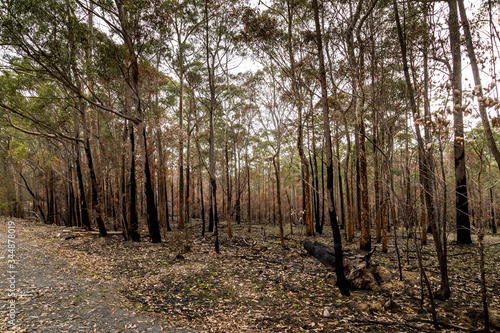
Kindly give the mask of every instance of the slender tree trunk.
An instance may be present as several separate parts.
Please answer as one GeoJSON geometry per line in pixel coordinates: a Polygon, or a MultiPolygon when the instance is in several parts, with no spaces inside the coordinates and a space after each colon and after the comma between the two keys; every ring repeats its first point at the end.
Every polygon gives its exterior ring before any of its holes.
{"type": "Polygon", "coordinates": [[[495,218],[494,199],[493,194],[493,190],[494,189],[490,188],[490,194],[491,208],[490,206],[491,212],[491,229],[493,234],[497,234],[497,226],[495,218]]]}
{"type": "Polygon", "coordinates": [[[457,244],[468,244],[472,243],[471,237],[468,207],[466,170],[465,161],[465,147],[463,118],[462,99],[462,72],[460,42],[460,28],[458,19],[457,0],[448,0],[449,13],[450,46],[451,48],[453,61],[452,78],[453,110],[454,128],[455,128],[454,139],[455,175],[456,214],[457,236],[457,244]]]}
{"type": "Polygon", "coordinates": [[[205,208],[203,188],[203,181],[202,172],[203,162],[201,154],[201,149],[199,139],[199,119],[197,106],[194,92],[195,91],[191,90],[191,97],[193,101],[193,107],[195,119],[195,142],[198,159],[198,173],[200,192],[201,218],[202,216],[202,237],[206,236],[205,235],[206,224],[205,215],[205,208]]]}
{"type": "Polygon", "coordinates": [[[192,132],[191,123],[194,100],[191,97],[190,102],[191,107],[188,113],[187,126],[188,138],[187,142],[186,161],[186,181],[185,206],[185,216],[186,240],[188,233],[188,227],[190,222],[190,218],[191,206],[192,200],[190,199],[191,193],[190,194],[191,189],[190,185],[191,177],[191,134],[192,132]]]}
{"type": "Polygon", "coordinates": [[[500,169],[500,152],[496,144],[491,128],[486,110],[486,106],[491,104],[490,103],[487,98],[483,96],[483,89],[481,83],[480,73],[476,57],[471,34],[468,20],[463,0],[458,0],[459,10],[467,48],[468,55],[471,65],[475,85],[474,94],[478,99],[479,109],[482,122],[488,147],[500,169]]]}
{"type": "Polygon", "coordinates": [[[479,262],[481,288],[481,298],[483,306],[484,326],[484,332],[486,333],[490,332],[490,325],[487,295],[487,291],[485,271],[484,239],[485,231],[486,218],[484,213],[482,201],[482,192],[481,179],[483,167],[483,149],[481,149],[479,158],[480,162],[478,174],[477,178],[478,202],[479,209],[478,218],[478,222],[477,227],[479,228],[478,233],[479,262]]]}
{"type": "Polygon", "coordinates": [[[140,240],[140,235],[138,231],[138,226],[137,199],[137,193],[136,170],[136,166],[135,159],[136,161],[135,150],[135,137],[134,133],[133,124],[129,122],[129,129],[128,129],[130,144],[130,163],[129,186],[129,235],[132,241],[139,242],[140,240]]]}
{"type": "Polygon", "coordinates": [[[238,137],[237,133],[235,133],[233,150],[235,167],[234,170],[234,176],[236,189],[235,198],[235,207],[234,205],[235,220],[238,225],[241,223],[241,191],[242,193],[239,174],[241,169],[240,168],[240,162],[241,160],[240,155],[240,151],[241,150],[237,149],[238,137]]]}
{"type": "MultiPolygon", "coordinates": [[[[316,146],[315,133],[313,124],[311,124],[312,128],[313,128],[312,133],[312,146],[313,154],[312,158],[309,152],[310,159],[311,169],[313,173],[313,186],[314,184],[313,190],[314,206],[315,224],[316,232],[322,235],[323,229],[323,225],[321,224],[320,211],[320,207],[319,184],[318,170],[317,157],[317,151],[316,146]]],[[[311,116],[311,118],[311,123],[313,120],[311,116]]],[[[343,226],[343,219],[342,224],[343,226]]]]}
{"type": "Polygon", "coordinates": [[[202,237],[206,236],[205,235],[206,226],[205,211],[204,195],[203,190],[203,182],[201,169],[201,165],[200,164],[199,175],[200,197],[201,212],[202,222],[202,237]]]}
{"type": "MultiPolygon", "coordinates": [[[[184,188],[184,146],[183,135],[181,135],[179,142],[179,149],[178,153],[179,155],[179,164],[178,171],[179,173],[178,188],[179,205],[178,209],[178,228],[182,230],[185,226],[185,202],[184,195],[185,197],[184,188]]],[[[183,98],[184,80],[182,64],[181,64],[179,88],[179,125],[181,130],[183,130],[183,98]]]]}
{"type": "Polygon", "coordinates": [[[77,156],[76,161],[77,172],[78,186],[80,193],[80,205],[81,209],[82,221],[83,225],[90,231],[92,230],[88,209],[87,202],[85,194],[85,190],[83,181],[83,177],[81,167],[81,162],[80,153],[78,148],[77,146],[76,152],[77,156]]]}
{"type": "MultiPolygon", "coordinates": [[[[92,205],[93,210],[95,210],[96,214],[96,220],[99,230],[100,236],[104,237],[108,235],[104,224],[102,208],[100,202],[100,197],[98,193],[98,184],[94,168],[89,139],[87,135],[85,141],[84,148],[87,158],[91,181],[92,205]]],[[[84,120],[82,124],[85,124],[84,120]]],[[[84,134],[86,131],[84,128],[84,134]]]]}
{"type": "Polygon", "coordinates": [[[141,157],[144,175],[144,187],[146,198],[147,219],[151,241],[154,243],[161,243],[161,235],[158,221],[157,210],[155,204],[155,199],[150,170],[148,152],[147,154],[146,131],[144,121],[139,124],[139,135],[141,143],[141,157]]]}
{"type": "Polygon", "coordinates": [[[366,135],[363,117],[363,113],[361,110],[363,103],[358,101],[357,121],[359,130],[359,162],[358,160],[359,166],[360,181],[359,185],[361,198],[360,202],[361,204],[360,210],[361,212],[361,231],[360,250],[371,251],[371,232],[370,217],[368,197],[367,165],[365,138],[366,135]]]}
{"type": "Polygon", "coordinates": [[[198,160],[199,168],[198,166],[199,174],[199,178],[200,196],[201,206],[202,228],[202,237],[206,236],[205,235],[206,224],[205,215],[205,209],[204,196],[203,187],[202,168],[203,164],[201,154],[201,150],[199,142],[198,131],[198,118],[196,114],[196,123],[197,121],[196,128],[196,146],[197,150],[198,160]]]}
{"type": "Polygon", "coordinates": [[[380,189],[380,175],[378,153],[378,131],[377,129],[379,125],[378,121],[378,117],[375,115],[374,127],[373,132],[374,168],[374,181],[375,201],[376,239],[376,243],[381,243],[382,237],[381,207],[380,202],[381,202],[380,189]]]}
{"type": "MultiPolygon", "coordinates": [[[[172,231],[170,224],[170,217],[168,199],[168,190],[167,179],[167,174],[165,171],[164,193],[165,191],[165,208],[166,224],[166,228],[167,232],[170,231],[172,231]]],[[[173,201],[173,196],[172,199],[173,201]]]]}
{"type": "Polygon", "coordinates": [[[137,125],[143,173],[143,183],[146,202],[146,217],[149,230],[149,234],[153,243],[157,243],[161,242],[161,235],[158,220],[158,215],[155,203],[155,199],[152,181],[147,147],[146,128],[145,120],[142,108],[140,92],[139,75],[139,66],[137,57],[134,48],[134,44],[129,27],[123,2],[115,0],[118,11],[118,17],[120,22],[122,38],[127,50],[127,62],[129,65],[129,72],[126,78],[129,85],[132,90],[135,103],[135,108],[137,120],[137,125]]]}
{"type": "MultiPolygon", "coordinates": [[[[431,226],[440,268],[441,278],[441,289],[438,296],[444,300],[450,298],[450,292],[448,275],[446,254],[443,250],[443,245],[436,221],[436,213],[434,205],[435,185],[433,162],[431,152],[427,150],[423,140],[421,136],[419,123],[415,122],[415,130],[417,138],[419,157],[420,176],[425,192],[428,220],[431,226]]],[[[399,18],[399,14],[397,6],[397,1],[393,0],[394,13],[396,18],[396,22],[403,63],[406,85],[411,108],[414,118],[419,116],[417,107],[415,101],[413,88],[408,67],[406,45],[405,39],[399,18]]]]}
{"type": "Polygon", "coordinates": [[[171,181],[171,186],[170,190],[171,196],[171,218],[173,224],[174,222],[174,209],[175,205],[174,200],[174,178],[172,174],[171,181]]]}
{"type": "Polygon", "coordinates": [[[311,194],[309,185],[310,175],[307,158],[304,151],[303,142],[303,127],[304,121],[302,118],[302,104],[300,92],[297,86],[296,69],[292,40],[293,37],[292,32],[294,6],[291,0],[287,0],[288,22],[288,49],[290,61],[291,83],[295,107],[297,108],[298,116],[298,130],[297,145],[299,154],[301,161],[301,166],[303,173],[302,185],[303,191],[303,200],[304,220],[306,227],[306,236],[314,236],[314,230],[312,218],[311,203],[311,194]]]}
{"type": "MultiPolygon", "coordinates": [[[[372,122],[373,130],[372,128],[373,142],[373,157],[374,181],[373,179],[374,187],[374,192],[375,196],[374,200],[375,212],[376,240],[377,243],[381,243],[381,215],[380,192],[380,179],[379,158],[378,133],[380,125],[379,122],[379,111],[377,108],[373,108],[372,113],[372,122]]],[[[378,60],[376,54],[376,46],[374,29],[375,21],[372,17],[369,21],[370,38],[369,36],[370,44],[370,63],[371,89],[373,104],[378,104],[376,87],[377,85],[377,68],[378,60]]]]}
{"type": "MultiPolygon", "coordinates": [[[[129,213],[130,211],[128,195],[129,196],[128,190],[128,185],[126,181],[126,162],[125,151],[123,151],[121,159],[121,192],[119,195],[119,199],[121,211],[121,220],[123,235],[125,241],[130,238],[129,230],[130,232],[129,213]]],[[[123,142],[125,143],[127,139],[128,135],[126,128],[128,127],[125,125],[124,137],[123,142]]]]}
{"type": "Polygon", "coordinates": [[[422,210],[421,220],[422,232],[422,245],[426,245],[427,243],[427,229],[428,225],[427,220],[427,216],[425,204],[425,195],[421,195],[420,198],[421,198],[422,210]]]}
{"type": "Polygon", "coordinates": [[[342,241],[341,235],[336,216],[334,203],[333,180],[333,165],[331,135],[329,113],[327,87],[322,40],[322,35],[319,18],[318,0],[312,0],[316,32],[317,45],[322,98],[323,119],[324,127],[326,158],[327,178],[328,200],[328,210],[334,239],[335,261],[337,280],[337,284],[342,295],[349,296],[349,283],[344,274],[343,260],[342,241]]]}
{"type": "Polygon", "coordinates": [[[37,196],[32,190],[28,184],[25,178],[21,172],[20,175],[20,176],[24,183],[26,187],[30,194],[33,198],[35,205],[42,216],[42,221],[45,223],[47,223],[45,214],[37,198],[37,196]]]}
{"type": "Polygon", "coordinates": [[[276,193],[278,208],[278,223],[280,231],[280,235],[281,247],[285,247],[284,239],[283,218],[282,210],[281,191],[281,179],[280,162],[280,158],[279,147],[277,153],[273,158],[273,163],[275,171],[276,181],[276,193]]]}
{"type": "Polygon", "coordinates": [[[156,131],[157,141],[158,158],[159,162],[158,187],[158,203],[157,205],[158,209],[158,213],[159,223],[163,230],[163,237],[166,238],[167,224],[166,222],[168,218],[168,203],[166,198],[167,194],[165,164],[163,153],[161,129],[159,127],[156,131]],[[165,207],[165,209],[162,208],[165,207]]]}
{"type": "Polygon", "coordinates": [[[228,133],[228,116],[226,112],[226,122],[224,135],[225,139],[225,162],[226,184],[227,197],[226,201],[225,214],[227,222],[228,238],[232,239],[232,227],[231,223],[232,217],[232,187],[229,170],[229,158],[228,133]]]}
{"type": "Polygon", "coordinates": [[[346,186],[346,206],[347,214],[346,214],[348,221],[346,221],[347,228],[346,233],[346,239],[349,243],[353,241],[354,233],[354,216],[352,200],[351,192],[351,188],[349,178],[350,157],[351,153],[351,142],[350,135],[348,130],[348,126],[347,119],[344,113],[344,125],[346,134],[347,148],[345,161],[344,168],[344,177],[346,186]]]}
{"type": "MultiPolygon", "coordinates": [[[[73,185],[71,181],[69,181],[67,185],[67,198],[66,196],[68,210],[67,208],[67,221],[66,226],[70,227],[74,225],[75,225],[75,218],[74,220],[75,215],[74,198],[73,185]]],[[[68,163],[68,179],[71,180],[73,179],[73,172],[71,163],[72,162],[68,163]]]]}
{"type": "MultiPolygon", "coordinates": [[[[230,105],[226,111],[225,118],[224,141],[225,147],[224,151],[225,163],[226,192],[225,218],[226,216],[228,234],[228,238],[232,239],[232,227],[231,223],[232,217],[232,187],[229,169],[229,158],[230,160],[229,154],[228,131],[229,121],[228,116],[230,105]]],[[[226,78],[226,84],[229,88],[229,80],[227,75],[226,78]]],[[[226,74],[228,74],[227,67],[226,69],[226,74]]],[[[227,93],[230,94],[230,92],[227,93]]]]}
{"type": "Polygon", "coordinates": [[[389,211],[389,195],[388,191],[383,191],[382,194],[383,199],[382,200],[382,205],[381,209],[382,209],[381,215],[382,233],[382,252],[387,253],[388,251],[388,233],[389,211]]]}
{"type": "MultiPolygon", "coordinates": [[[[423,45],[424,49],[423,51],[424,69],[424,123],[428,124],[427,121],[432,121],[430,114],[429,92],[428,81],[429,81],[428,58],[428,40],[425,40],[423,45]]],[[[429,206],[427,206],[428,202],[428,195],[424,187],[424,192],[421,196],[421,199],[424,212],[423,211],[422,226],[422,243],[423,245],[427,244],[427,226],[434,219],[429,219],[429,217],[432,213],[429,206]]],[[[421,184],[423,184],[422,179],[423,176],[422,171],[422,160],[420,150],[419,152],[419,156],[420,180],[421,184]]],[[[430,144],[430,137],[428,129],[424,129],[425,133],[425,141],[430,144]]],[[[427,7],[428,6],[424,5],[424,17],[427,23],[428,18],[427,7]]]]}
{"type": "Polygon", "coordinates": [[[349,62],[353,70],[353,90],[355,100],[355,109],[357,134],[357,159],[358,199],[358,217],[361,230],[360,249],[367,251],[371,251],[371,235],[370,218],[368,196],[367,163],[365,139],[366,135],[364,120],[364,106],[365,102],[364,91],[364,43],[360,36],[360,30],[369,13],[366,13],[362,19],[358,22],[361,12],[363,0],[359,0],[355,13],[351,20],[348,30],[347,44],[348,46],[349,62]],[[358,59],[356,59],[355,51],[354,30],[356,30],[357,38],[357,45],[359,49],[358,59]]]}
{"type": "MultiPolygon", "coordinates": [[[[54,195],[53,197],[54,191],[54,185],[53,187],[54,179],[53,170],[49,170],[48,178],[48,182],[46,188],[46,192],[47,212],[48,220],[49,224],[55,224],[56,220],[55,221],[54,204],[54,195]]],[[[12,201],[11,212],[11,216],[15,218],[15,196],[12,201]]]]}
{"type": "MultiPolygon", "coordinates": [[[[355,214],[356,218],[355,221],[356,229],[361,231],[361,223],[362,219],[361,214],[361,204],[362,206],[361,199],[362,195],[361,194],[361,183],[360,162],[359,164],[360,159],[359,154],[359,125],[356,118],[354,126],[354,134],[355,159],[353,162],[355,165],[355,169],[352,171],[355,172],[356,196],[356,201],[355,208],[356,206],[355,214]]],[[[353,97],[355,101],[353,102],[355,111],[356,109],[357,99],[353,97]]],[[[353,96],[356,96],[357,92],[353,88],[353,96]]],[[[354,114],[356,115],[356,110],[354,114]]]]}
{"type": "MultiPolygon", "coordinates": [[[[321,210],[321,225],[324,226],[325,224],[325,205],[327,201],[325,194],[325,177],[324,168],[325,164],[323,156],[323,152],[321,158],[321,177],[322,189],[322,193],[321,198],[322,196],[321,203],[322,201],[321,210]]],[[[324,144],[323,147],[322,151],[324,152],[324,144]]]]}
{"type": "Polygon", "coordinates": [[[210,202],[209,225],[209,231],[212,231],[215,226],[215,251],[218,255],[220,252],[218,226],[217,201],[216,167],[215,158],[215,146],[214,137],[215,119],[214,121],[215,113],[216,93],[215,88],[214,67],[210,60],[211,56],[209,40],[210,22],[208,14],[208,0],[205,0],[206,38],[206,49],[207,67],[209,83],[210,93],[209,120],[209,166],[210,188],[210,202]]]}
{"type": "MultiPolygon", "coordinates": [[[[71,71],[78,94],[77,103],[76,107],[79,111],[84,135],[84,149],[86,154],[91,181],[92,209],[96,210],[96,220],[98,225],[100,236],[107,236],[107,234],[102,215],[101,207],[99,201],[98,188],[90,147],[90,143],[86,119],[86,114],[85,105],[81,96],[82,84],[76,65],[76,50],[74,46],[74,31],[70,27],[69,32],[69,38],[71,49],[71,71]]],[[[70,10],[69,1],[66,1],[66,6],[68,18],[68,21],[72,20],[73,16],[70,10]]],[[[79,132],[78,121],[75,116],[75,133],[78,138],[79,132]]],[[[91,218],[89,216],[88,225],[90,226],[91,222],[91,218]]],[[[79,153],[77,156],[77,162],[79,165],[79,153]]],[[[67,25],[72,27],[72,23],[67,25]]],[[[84,199],[84,192],[82,196],[84,199]]],[[[81,171],[79,173],[81,177],[81,171]]],[[[84,221],[85,224],[88,221],[84,221]]]]}
{"type": "Polygon", "coordinates": [[[247,173],[247,187],[248,203],[247,207],[248,223],[248,233],[252,232],[251,231],[252,224],[251,207],[251,197],[250,176],[250,167],[248,159],[248,145],[246,146],[245,157],[245,161],[247,173]]]}
{"type": "MultiPolygon", "coordinates": [[[[344,204],[344,192],[342,178],[341,166],[340,145],[338,138],[336,144],[337,164],[337,168],[339,187],[339,197],[341,214],[341,225],[345,230],[346,236],[347,234],[348,227],[347,225],[346,218],[346,214],[344,204]]],[[[337,126],[335,130],[337,135],[338,131],[338,123],[337,126]]]]}
{"type": "MultiPolygon", "coordinates": [[[[140,242],[140,235],[138,231],[139,225],[137,207],[137,193],[136,170],[135,138],[134,131],[134,124],[127,119],[124,131],[124,142],[125,144],[127,136],[130,142],[129,145],[130,148],[128,154],[130,158],[129,165],[130,170],[126,198],[128,225],[127,223],[128,233],[128,237],[135,242],[140,242]]],[[[125,92],[125,109],[127,116],[132,117],[132,93],[130,85],[125,82],[124,86],[125,92]]],[[[127,57],[125,65],[130,66],[130,61],[127,57]]]]}

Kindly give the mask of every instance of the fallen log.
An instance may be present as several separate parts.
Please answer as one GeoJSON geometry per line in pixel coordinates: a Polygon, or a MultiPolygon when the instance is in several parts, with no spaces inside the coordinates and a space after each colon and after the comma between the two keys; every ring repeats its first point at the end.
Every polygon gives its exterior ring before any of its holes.
{"type": "MultiPolygon", "coordinates": [[[[70,233],[83,234],[94,235],[98,235],[101,234],[97,231],[76,230],[75,230],[62,230],[62,233],[70,233]]],[[[110,235],[121,235],[124,233],[121,231],[107,231],[107,234],[110,235]]]]}
{"type": "Polygon", "coordinates": [[[303,243],[305,250],[311,255],[315,257],[315,258],[326,266],[334,268],[335,266],[335,256],[334,252],[331,248],[324,244],[316,241],[314,243],[307,238],[303,243]]]}
{"type": "MultiPolygon", "coordinates": [[[[79,237],[99,236],[101,234],[97,231],[73,231],[63,230],[63,232],[70,233],[72,234],[63,238],[66,240],[73,239],[79,237]]],[[[107,232],[108,236],[115,235],[121,235],[124,233],[121,231],[109,231],[107,232]]],[[[56,236],[61,236],[61,233],[56,236]]]]}
{"type": "MultiPolygon", "coordinates": [[[[363,255],[359,255],[352,257],[345,258],[344,263],[344,271],[347,279],[350,283],[352,289],[373,290],[379,289],[381,284],[392,280],[392,274],[386,269],[378,264],[372,265],[370,264],[370,260],[376,248],[375,246],[371,251],[363,255]]],[[[327,245],[316,241],[313,242],[306,238],[303,243],[304,249],[324,265],[331,268],[335,269],[335,255],[333,250],[327,245]]]]}
{"type": "MultiPolygon", "coordinates": [[[[107,234],[110,235],[121,235],[124,233],[121,231],[107,231],[107,234]]],[[[89,233],[87,234],[95,235],[99,235],[101,234],[97,231],[90,231],[86,233],[89,233]]]]}

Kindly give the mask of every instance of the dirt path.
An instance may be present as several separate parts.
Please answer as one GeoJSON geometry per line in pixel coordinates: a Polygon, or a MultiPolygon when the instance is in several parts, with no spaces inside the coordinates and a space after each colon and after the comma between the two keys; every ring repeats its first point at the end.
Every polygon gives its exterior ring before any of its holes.
{"type": "Polygon", "coordinates": [[[149,318],[137,313],[119,292],[117,286],[90,276],[67,261],[60,259],[47,251],[36,246],[28,241],[16,240],[15,254],[17,262],[16,273],[11,274],[7,264],[8,256],[7,234],[4,227],[0,233],[0,256],[2,264],[0,268],[0,296],[1,300],[0,315],[0,331],[29,332],[178,332],[174,328],[153,318],[149,318]],[[7,279],[14,274],[16,279],[15,284],[16,291],[15,306],[16,312],[15,325],[11,325],[8,320],[10,302],[8,298],[9,281],[7,279]]]}

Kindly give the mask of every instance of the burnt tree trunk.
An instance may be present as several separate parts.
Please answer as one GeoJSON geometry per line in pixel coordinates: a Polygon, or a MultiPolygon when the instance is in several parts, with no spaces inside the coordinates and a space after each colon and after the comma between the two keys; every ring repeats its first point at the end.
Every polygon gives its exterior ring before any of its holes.
{"type": "Polygon", "coordinates": [[[334,241],[336,273],[337,275],[337,284],[343,296],[350,296],[349,286],[349,282],[346,278],[343,269],[343,260],[342,239],[338,223],[334,204],[333,181],[332,149],[328,99],[325,67],[322,40],[322,35],[319,16],[318,0],[313,0],[314,17],[315,23],[320,76],[322,96],[322,103],[324,130],[326,157],[327,178],[328,200],[328,209],[334,241]]]}
{"type": "Polygon", "coordinates": [[[129,223],[129,235],[132,241],[140,241],[140,235],[138,232],[138,221],[137,206],[136,202],[137,198],[137,188],[135,166],[135,138],[132,126],[131,125],[129,136],[130,134],[131,155],[129,183],[130,189],[130,196],[129,201],[130,208],[129,223]]]}
{"type": "Polygon", "coordinates": [[[490,192],[491,210],[491,229],[493,234],[496,234],[497,232],[497,226],[495,218],[494,199],[493,194],[493,190],[494,189],[490,188],[490,192]]]}
{"type": "Polygon", "coordinates": [[[316,241],[312,242],[310,239],[305,239],[303,243],[304,249],[311,255],[315,257],[315,258],[326,266],[336,268],[335,261],[335,252],[331,248],[324,244],[316,241]]]}
{"type": "Polygon", "coordinates": [[[92,207],[96,213],[96,220],[100,234],[103,237],[107,236],[107,232],[104,224],[102,206],[101,208],[98,192],[98,184],[93,164],[93,161],[91,151],[89,138],[87,137],[85,141],[84,149],[87,157],[87,160],[90,173],[91,183],[92,203],[92,207]]]}
{"type": "MultiPolygon", "coordinates": [[[[444,250],[443,241],[436,222],[436,212],[434,203],[435,187],[434,162],[432,159],[432,151],[427,151],[424,141],[421,135],[419,123],[415,123],[415,130],[417,138],[419,158],[419,165],[421,182],[425,191],[425,200],[427,208],[427,218],[431,227],[440,268],[441,278],[441,288],[439,297],[444,300],[450,298],[450,292],[446,252],[444,250]]],[[[413,116],[419,117],[418,111],[414,95],[414,88],[410,76],[407,58],[407,54],[406,43],[401,24],[396,0],[394,0],[393,4],[403,64],[404,72],[408,95],[413,116]]]]}
{"type": "Polygon", "coordinates": [[[460,28],[458,19],[457,2],[454,0],[448,0],[449,10],[450,45],[452,52],[453,66],[452,70],[453,108],[453,114],[455,131],[454,136],[454,146],[456,198],[456,212],[457,244],[468,244],[472,243],[468,208],[467,185],[465,158],[465,147],[463,119],[462,98],[462,74],[460,42],[460,28]]]}

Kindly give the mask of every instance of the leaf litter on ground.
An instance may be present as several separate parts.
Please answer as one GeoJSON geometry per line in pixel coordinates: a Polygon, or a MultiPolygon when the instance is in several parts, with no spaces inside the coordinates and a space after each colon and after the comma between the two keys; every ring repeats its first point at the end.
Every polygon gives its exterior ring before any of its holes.
{"type": "MultiPolygon", "coordinates": [[[[393,243],[387,254],[377,250],[371,260],[371,264],[384,266],[390,273],[391,279],[382,282],[378,290],[354,290],[349,298],[341,296],[335,284],[335,272],[307,254],[301,243],[306,237],[301,235],[299,227],[296,235],[287,235],[285,249],[280,246],[276,228],[258,225],[250,235],[244,225],[233,225],[234,238],[229,239],[223,235],[225,224],[221,224],[221,254],[217,255],[213,252],[214,236],[201,238],[199,229],[190,230],[187,242],[183,231],[167,233],[167,239],[160,244],[148,243],[146,231],[142,230],[143,242],[126,242],[118,235],[105,238],[93,237],[76,237],[69,239],[54,236],[68,228],[36,224],[20,221],[22,237],[85,271],[87,278],[115,284],[137,311],[164,319],[176,327],[197,331],[232,332],[294,332],[301,331],[320,332],[351,331],[408,332],[433,331],[426,292],[422,301],[422,286],[413,248],[400,239],[399,247],[406,251],[401,259],[403,264],[403,281],[399,281],[397,262],[393,243]]],[[[473,331],[482,327],[479,275],[477,260],[477,245],[461,246],[449,244],[449,265],[452,296],[450,300],[437,303],[438,320],[443,323],[473,331]]],[[[487,274],[490,310],[497,314],[500,307],[499,245],[500,236],[487,235],[487,274]]],[[[425,268],[435,288],[439,285],[439,273],[432,241],[423,248],[425,268]]],[[[343,243],[346,257],[351,258],[364,254],[355,243],[343,243]]],[[[328,233],[316,236],[316,240],[332,245],[332,236],[328,233]]],[[[457,329],[443,327],[442,332],[451,332],[457,329]]]]}

